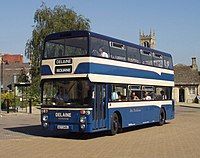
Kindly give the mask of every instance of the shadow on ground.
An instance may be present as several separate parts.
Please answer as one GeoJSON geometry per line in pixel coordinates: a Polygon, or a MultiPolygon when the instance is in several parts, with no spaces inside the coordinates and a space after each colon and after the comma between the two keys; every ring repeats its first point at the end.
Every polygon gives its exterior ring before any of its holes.
{"type": "Polygon", "coordinates": [[[6,130],[11,131],[17,133],[24,134],[28,136],[46,137],[58,138],[62,138],[78,140],[91,139],[95,138],[100,137],[108,136],[110,134],[107,132],[102,132],[86,134],[84,133],[69,133],[65,131],[49,131],[44,129],[39,125],[35,125],[33,126],[24,126],[20,127],[4,128],[6,130]]]}
{"type": "MultiPolygon", "coordinates": [[[[63,138],[67,139],[82,140],[93,139],[101,137],[111,136],[109,132],[110,131],[105,131],[101,132],[85,134],[86,133],[68,133],[65,131],[49,131],[44,129],[39,125],[36,125],[32,126],[26,126],[10,128],[5,128],[5,130],[7,130],[18,133],[24,134],[28,136],[48,137],[57,138],[63,138]]],[[[129,132],[133,132],[139,130],[141,130],[145,128],[149,128],[156,127],[156,124],[149,124],[145,125],[142,125],[134,127],[124,128],[122,132],[118,133],[121,134],[129,132]]]]}

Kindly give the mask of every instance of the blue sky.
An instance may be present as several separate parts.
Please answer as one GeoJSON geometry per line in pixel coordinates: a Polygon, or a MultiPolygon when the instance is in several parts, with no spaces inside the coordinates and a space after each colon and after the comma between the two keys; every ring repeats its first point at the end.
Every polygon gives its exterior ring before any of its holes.
{"type": "MultiPolygon", "coordinates": [[[[98,33],[121,39],[138,44],[139,42],[139,29],[143,30],[145,33],[149,33],[150,28],[155,29],[157,40],[157,49],[164,51],[169,52],[173,55],[175,64],[180,63],[187,64],[191,64],[191,57],[198,57],[198,65],[200,65],[200,22],[199,18],[200,12],[200,0],[170,0],[166,1],[162,0],[142,0],[144,1],[138,0],[43,0],[48,6],[53,7],[57,4],[64,4],[69,8],[74,10],[79,14],[81,14],[90,19],[91,23],[91,30],[98,33]]],[[[35,11],[40,7],[42,0],[1,0],[0,7],[0,52],[20,53],[24,54],[25,43],[31,36],[32,27],[34,24],[33,18],[35,11]]]]}

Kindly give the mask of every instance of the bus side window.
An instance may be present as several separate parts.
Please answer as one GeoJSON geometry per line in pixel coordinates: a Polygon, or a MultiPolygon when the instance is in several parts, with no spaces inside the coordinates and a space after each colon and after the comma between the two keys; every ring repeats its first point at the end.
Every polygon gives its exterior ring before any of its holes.
{"type": "Polygon", "coordinates": [[[171,99],[171,93],[172,95],[170,88],[166,87],[156,87],[156,100],[164,100],[171,99]]]}
{"type": "Polygon", "coordinates": [[[163,59],[162,55],[155,53],[153,53],[153,65],[157,67],[163,67],[163,59]]]}
{"type": "Polygon", "coordinates": [[[137,63],[141,63],[140,56],[140,54],[139,49],[131,47],[128,46],[127,49],[127,60],[130,62],[137,63]]]}
{"type": "Polygon", "coordinates": [[[139,85],[128,85],[128,91],[129,97],[129,101],[141,100],[142,96],[141,95],[141,86],[139,85]]]}
{"type": "Polygon", "coordinates": [[[126,101],[127,99],[127,90],[126,85],[115,85],[115,83],[112,87],[111,100],[112,101],[126,101]]]}
{"type": "Polygon", "coordinates": [[[91,40],[90,47],[90,52],[91,56],[96,56],[108,58],[110,57],[109,48],[108,41],[100,39],[93,37],[91,37],[91,38],[90,42],[91,40]]]}
{"type": "Polygon", "coordinates": [[[122,44],[114,42],[109,42],[110,44],[111,58],[113,59],[125,61],[126,59],[126,46],[122,44]]]}
{"type": "Polygon", "coordinates": [[[171,69],[173,68],[173,65],[171,57],[168,57],[164,56],[164,68],[171,69]]]}
{"type": "Polygon", "coordinates": [[[155,100],[155,87],[153,86],[142,86],[142,92],[143,100],[155,100]]]}
{"type": "Polygon", "coordinates": [[[153,65],[152,62],[152,53],[148,51],[140,50],[141,56],[142,64],[147,65],[153,65]]]}

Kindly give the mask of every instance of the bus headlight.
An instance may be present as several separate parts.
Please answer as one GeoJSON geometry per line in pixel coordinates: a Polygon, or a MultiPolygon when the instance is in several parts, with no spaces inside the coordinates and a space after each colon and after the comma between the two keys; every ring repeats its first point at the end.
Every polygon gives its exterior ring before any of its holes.
{"type": "Polygon", "coordinates": [[[80,119],[80,123],[85,123],[86,121],[86,117],[85,116],[81,116],[80,119]]]}
{"type": "Polygon", "coordinates": [[[48,120],[48,116],[47,115],[43,115],[42,118],[42,120],[46,122],[48,120]]]}
{"type": "Polygon", "coordinates": [[[43,122],[43,127],[46,128],[48,127],[48,123],[46,121],[44,124],[43,122]]]}
{"type": "Polygon", "coordinates": [[[85,124],[81,124],[80,127],[82,130],[85,129],[86,125],[85,124]]]}
{"type": "Polygon", "coordinates": [[[86,115],[90,115],[91,112],[90,111],[86,111],[86,115]]]}

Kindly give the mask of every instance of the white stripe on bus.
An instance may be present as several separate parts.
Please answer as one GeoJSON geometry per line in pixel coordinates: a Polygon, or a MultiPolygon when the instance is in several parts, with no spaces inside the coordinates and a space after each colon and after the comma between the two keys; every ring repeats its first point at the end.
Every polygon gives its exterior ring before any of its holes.
{"type": "Polygon", "coordinates": [[[84,110],[92,110],[92,108],[69,108],[65,107],[67,108],[41,108],[41,110],[45,110],[43,109],[48,110],[56,110],[58,111],[61,110],[59,111],[64,110],[73,110],[77,111],[84,110]]]}
{"type": "Polygon", "coordinates": [[[108,105],[108,109],[115,108],[121,108],[132,107],[136,107],[151,106],[156,106],[161,107],[163,105],[172,105],[172,101],[170,100],[166,100],[168,101],[146,101],[130,102],[109,102],[108,105]]]}
{"type": "Polygon", "coordinates": [[[172,81],[159,80],[144,78],[136,78],[132,77],[118,76],[107,75],[89,74],[70,74],[68,75],[60,74],[58,75],[45,75],[41,76],[41,79],[55,79],[60,78],[58,79],[75,78],[84,78],[88,77],[91,82],[108,83],[113,83],[130,84],[134,84],[149,85],[166,86],[174,86],[174,82],[172,81]]]}
{"type": "Polygon", "coordinates": [[[111,83],[115,83],[130,84],[134,84],[149,85],[166,86],[174,86],[174,82],[173,81],[159,80],[144,78],[137,78],[131,77],[119,76],[103,75],[93,74],[89,74],[88,76],[91,82],[96,82],[111,83]]]}
{"type": "Polygon", "coordinates": [[[76,78],[85,78],[89,75],[87,74],[64,74],[66,75],[60,74],[56,74],[58,75],[43,75],[42,74],[41,79],[57,79],[57,78],[61,79],[76,78]]]}
{"type": "MultiPolygon", "coordinates": [[[[160,75],[162,74],[160,73],[174,74],[174,72],[175,71],[162,68],[155,67],[143,65],[137,64],[126,62],[117,61],[113,60],[99,58],[93,57],[82,57],[78,58],[73,58],[72,65],[72,72],[73,74],[79,64],[81,63],[85,63],[87,62],[92,63],[103,64],[107,65],[118,66],[126,68],[132,68],[140,70],[146,70],[150,71],[155,72],[160,75]]],[[[53,73],[54,75],[55,61],[57,59],[47,59],[49,60],[44,60],[42,61],[42,65],[49,65],[51,70],[53,73]]],[[[67,64],[62,64],[65,65],[67,64]]]]}

